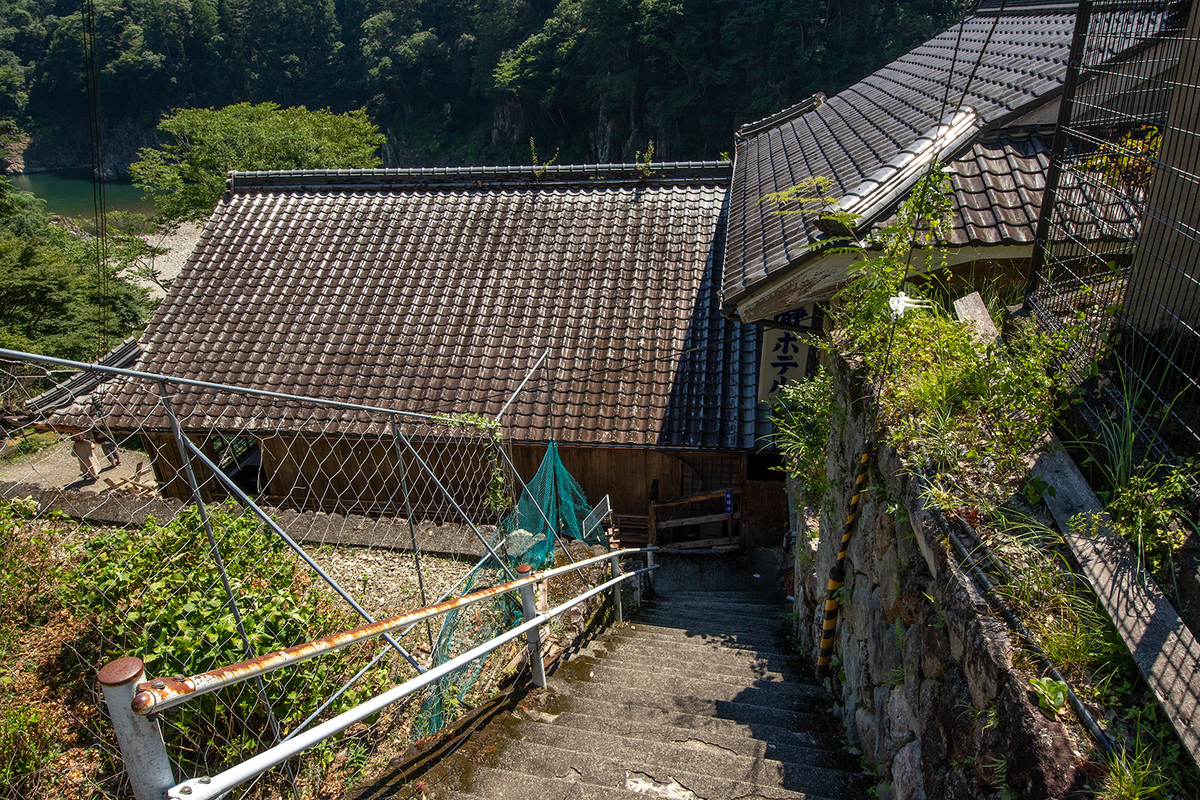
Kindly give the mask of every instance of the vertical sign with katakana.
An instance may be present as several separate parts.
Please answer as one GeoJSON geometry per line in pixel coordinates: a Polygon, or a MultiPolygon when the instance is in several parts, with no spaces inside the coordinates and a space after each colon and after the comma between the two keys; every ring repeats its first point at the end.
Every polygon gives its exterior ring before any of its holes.
{"type": "MultiPolygon", "coordinates": [[[[764,332],[758,396],[760,402],[768,402],[786,382],[800,379],[805,376],[809,357],[809,347],[803,334],[786,328],[773,328],[768,326],[764,332]]],[[[792,326],[804,326],[812,321],[810,312],[806,307],[776,316],[775,321],[792,326]]]]}

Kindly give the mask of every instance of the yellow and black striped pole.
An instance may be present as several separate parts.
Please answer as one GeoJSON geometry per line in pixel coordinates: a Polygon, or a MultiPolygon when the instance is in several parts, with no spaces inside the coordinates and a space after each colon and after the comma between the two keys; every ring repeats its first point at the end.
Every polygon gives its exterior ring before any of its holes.
{"type": "Polygon", "coordinates": [[[840,545],[835,564],[830,568],[822,628],[822,634],[816,672],[818,678],[822,680],[828,676],[830,664],[832,659],[839,604],[836,593],[844,581],[844,560],[857,516],[857,512],[867,472],[870,446],[861,455],[854,483],[854,493],[851,499],[840,545]]]}

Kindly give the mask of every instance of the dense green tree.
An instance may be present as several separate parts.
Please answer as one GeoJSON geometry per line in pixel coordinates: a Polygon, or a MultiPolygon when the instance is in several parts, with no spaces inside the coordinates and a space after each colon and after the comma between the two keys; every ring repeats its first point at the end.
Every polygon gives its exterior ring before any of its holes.
{"type": "Polygon", "coordinates": [[[281,108],[273,103],[242,103],[219,109],[187,109],[165,117],[158,129],[169,138],[163,145],[139,151],[139,160],[129,167],[135,183],[153,197],[164,218],[169,220],[204,219],[224,194],[227,171],[238,170],[342,168],[369,168],[381,164],[376,153],[384,138],[362,110],[335,115],[327,110],[311,111],[303,107],[281,108]]]}
{"type": "Polygon", "coordinates": [[[114,229],[107,241],[107,259],[97,265],[96,239],[53,220],[46,212],[43,203],[27,193],[15,189],[7,179],[0,176],[0,343],[7,347],[80,360],[91,360],[109,345],[141,330],[153,308],[146,290],[130,280],[131,273],[149,249],[142,239],[114,229]]]}
{"type": "MultiPolygon", "coordinates": [[[[835,93],[953,22],[966,6],[962,0],[395,0],[96,0],[101,104],[109,139],[126,143],[154,137],[157,120],[176,109],[268,102],[344,111],[363,107],[388,136],[385,160],[392,164],[526,162],[531,135],[546,152],[561,150],[560,160],[627,160],[654,139],[658,156],[674,159],[709,158],[729,149],[736,126],[799,101],[816,91],[835,93]]],[[[48,152],[88,152],[82,22],[77,4],[66,0],[0,0],[0,120],[14,121],[48,152]]],[[[107,150],[122,170],[135,147],[107,150]]]]}

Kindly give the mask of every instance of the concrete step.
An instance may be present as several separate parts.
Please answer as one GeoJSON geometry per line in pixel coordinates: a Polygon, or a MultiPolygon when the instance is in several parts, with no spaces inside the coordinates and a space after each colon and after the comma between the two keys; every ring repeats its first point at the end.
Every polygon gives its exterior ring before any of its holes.
{"type": "Polygon", "coordinates": [[[710,646],[777,653],[782,653],[779,638],[768,632],[744,632],[717,634],[705,632],[699,629],[690,630],[672,625],[664,625],[661,620],[638,620],[631,629],[622,632],[622,636],[660,642],[667,646],[676,643],[709,644],[710,646]]]}
{"type": "Polygon", "coordinates": [[[559,712],[553,723],[572,728],[617,734],[630,739],[646,739],[650,741],[685,742],[696,739],[721,747],[743,756],[784,760],[801,760],[815,752],[826,752],[829,765],[850,765],[843,743],[836,732],[817,733],[756,724],[754,728],[719,718],[680,714],[658,716],[659,723],[619,712],[624,706],[602,705],[581,702],[571,706],[571,710],[559,712]]]}
{"type": "Polygon", "coordinates": [[[780,593],[768,587],[754,587],[741,590],[719,590],[695,589],[663,591],[661,597],[665,599],[680,598],[689,598],[739,600],[744,600],[752,602],[774,599],[780,593]]]}
{"type": "Polygon", "coordinates": [[[707,639],[700,637],[684,637],[659,633],[648,626],[625,630],[618,636],[603,640],[612,645],[608,648],[618,652],[627,647],[660,657],[665,654],[679,653],[691,658],[713,658],[726,659],[732,662],[765,661],[784,664],[797,656],[781,651],[778,645],[763,645],[756,646],[731,642],[727,639],[707,639]]]}
{"type": "MultiPolygon", "coordinates": [[[[804,764],[835,770],[855,769],[857,765],[840,749],[812,746],[812,739],[807,741],[790,736],[774,741],[748,735],[744,729],[734,733],[712,731],[702,732],[664,725],[655,725],[637,721],[593,716],[576,712],[565,712],[556,716],[552,722],[534,723],[522,727],[522,735],[547,744],[557,744],[553,739],[540,738],[540,726],[558,730],[560,735],[578,736],[582,741],[594,737],[612,736],[632,747],[644,748],[681,747],[699,752],[719,752],[745,758],[804,764]]],[[[599,744],[605,739],[594,739],[599,744]]]]}
{"type": "Polygon", "coordinates": [[[683,612],[709,611],[726,615],[747,615],[759,617],[773,617],[786,616],[787,608],[777,603],[728,602],[696,599],[653,599],[644,603],[642,607],[663,610],[671,609],[683,612]]]}
{"type": "Polygon", "coordinates": [[[762,698],[768,695],[773,698],[771,704],[784,707],[826,697],[826,690],[819,685],[796,682],[785,682],[760,679],[750,682],[742,680],[723,680],[705,675],[688,675],[686,669],[645,670],[636,666],[598,660],[591,666],[590,677],[609,686],[618,685],[629,691],[643,690],[698,697],[708,699],[734,701],[747,696],[762,698]]]}
{"type": "Polygon", "coordinates": [[[593,646],[584,651],[585,655],[599,659],[656,669],[663,668],[673,668],[678,663],[693,674],[717,674],[740,677],[751,680],[760,676],[772,676],[792,681],[812,681],[810,674],[799,659],[791,657],[759,658],[748,652],[735,650],[727,652],[709,647],[688,651],[686,660],[680,659],[678,648],[667,649],[644,645],[635,640],[625,640],[611,645],[593,646]]]}
{"type": "MultiPolygon", "coordinates": [[[[439,787],[428,790],[425,796],[428,800],[472,800],[476,798],[483,800],[579,800],[646,800],[645,795],[619,787],[606,787],[585,783],[574,777],[566,779],[535,774],[527,771],[472,764],[463,779],[464,786],[457,789],[439,787]]],[[[412,800],[422,800],[422,795],[418,792],[412,800]]]]}
{"type": "Polygon", "coordinates": [[[594,731],[583,731],[553,724],[531,723],[522,727],[519,734],[522,741],[588,754],[601,755],[631,768],[656,773],[665,768],[721,779],[732,780],[766,786],[776,786],[804,791],[845,787],[846,773],[838,766],[831,766],[828,752],[816,751],[803,761],[786,762],[775,758],[743,756],[726,748],[698,739],[686,740],[682,743],[627,739],[619,735],[594,731]]]}
{"type": "Polygon", "coordinates": [[[644,704],[614,701],[576,695],[570,699],[566,713],[576,713],[612,720],[682,729],[705,733],[715,733],[774,741],[781,741],[789,735],[800,737],[797,741],[817,747],[842,748],[841,728],[834,719],[823,712],[789,712],[774,710],[763,712],[757,707],[728,704],[722,708],[723,715],[701,714],[649,702],[644,704]]]}
{"type": "Polygon", "coordinates": [[[788,705],[777,703],[770,691],[748,689],[735,700],[700,697],[643,690],[628,690],[622,687],[600,685],[589,681],[569,684],[572,698],[586,698],[622,706],[656,709],[665,712],[717,717],[747,724],[763,723],[795,730],[806,729],[819,729],[823,725],[829,725],[832,731],[837,728],[826,716],[829,705],[827,700],[813,698],[810,702],[788,705]]]}
{"type": "MultiPolygon", "coordinates": [[[[799,773],[782,775],[789,788],[776,786],[776,770],[764,767],[763,780],[754,780],[753,769],[741,769],[734,775],[699,774],[670,763],[662,763],[652,759],[626,760],[597,753],[551,746],[516,738],[508,742],[504,750],[506,762],[518,765],[524,771],[609,788],[627,788],[629,779],[647,780],[660,785],[674,783],[705,800],[744,800],[748,797],[771,798],[775,800],[809,800],[814,797],[841,798],[848,796],[849,774],[827,770],[802,769],[799,773]]],[[[587,741],[575,743],[579,747],[588,748],[587,741]]]]}
{"type": "Polygon", "coordinates": [[[774,636],[786,630],[785,619],[773,614],[760,616],[737,614],[727,614],[701,609],[691,610],[670,608],[666,609],[655,609],[647,608],[638,615],[635,622],[658,625],[703,633],[724,634],[732,632],[767,633],[774,636]]]}

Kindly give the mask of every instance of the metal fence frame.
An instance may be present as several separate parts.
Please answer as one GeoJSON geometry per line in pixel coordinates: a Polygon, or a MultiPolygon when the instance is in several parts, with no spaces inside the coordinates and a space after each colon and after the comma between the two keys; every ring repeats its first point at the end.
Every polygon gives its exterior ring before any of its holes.
{"type": "Polygon", "coordinates": [[[526,566],[518,579],[450,601],[409,612],[384,621],[194,676],[148,681],[138,658],[124,658],[105,667],[100,678],[137,800],[203,800],[220,797],[267,770],[280,764],[517,638],[526,636],[533,683],[541,688],[546,685],[539,629],[553,618],[599,594],[611,590],[616,621],[622,620],[621,583],[637,578],[636,593],[640,596],[640,575],[651,575],[658,566],[654,562],[655,548],[622,549],[562,567],[530,574],[526,566]],[[496,596],[519,591],[526,619],[521,624],[335,717],[279,743],[248,760],[214,776],[202,776],[175,784],[161,734],[152,714],[186,702],[208,692],[262,675],[364,640],[376,637],[496,596]],[[536,614],[535,586],[552,578],[604,560],[611,564],[612,578],[540,614],[536,614]],[[623,573],[619,561],[631,555],[644,555],[646,567],[623,573]]]}
{"type": "Polygon", "coordinates": [[[1200,167],[1200,117],[1192,106],[1200,96],[1200,49],[1197,42],[1199,4],[1176,0],[1080,0],[1027,284],[1026,303],[1042,326],[1052,329],[1082,323],[1084,337],[1072,351],[1063,354],[1062,364],[1075,383],[1088,386],[1097,361],[1104,375],[1093,383],[1101,415],[1126,418],[1138,433],[1138,445],[1153,463],[1174,464],[1200,451],[1200,233],[1195,229],[1200,167]],[[1128,225],[1111,223],[1116,217],[1133,219],[1128,225]],[[1079,235],[1080,226],[1091,226],[1089,236],[1079,235]]]}
{"type": "MultiPolygon", "coordinates": [[[[196,509],[247,661],[227,668],[224,680],[211,675],[146,678],[140,658],[121,658],[102,669],[98,680],[115,727],[132,788],[138,800],[169,796],[181,798],[215,797],[271,767],[283,763],[296,754],[520,636],[527,635],[534,683],[544,686],[539,629],[547,621],[607,589],[613,589],[616,617],[621,618],[620,584],[654,568],[651,550],[623,550],[576,563],[557,533],[558,527],[542,516],[569,565],[530,576],[516,576],[449,489],[444,486],[401,427],[403,423],[442,423],[445,415],[403,411],[207,382],[0,349],[0,358],[95,376],[98,384],[120,377],[154,387],[181,461],[181,475],[196,509]],[[419,610],[378,622],[244,489],[187,436],[174,404],[178,391],[185,388],[369,414],[385,419],[397,462],[423,607],[419,610]],[[255,656],[237,599],[209,517],[209,508],[195,470],[203,466],[236,503],[287,545],[365,623],[359,628],[272,654],[255,656]],[[271,748],[213,779],[203,777],[175,784],[156,714],[200,695],[250,680],[270,727],[271,748]],[[406,476],[407,463],[415,464],[479,541],[487,555],[432,605],[426,593],[406,476]],[[263,682],[263,674],[376,636],[387,642],[382,650],[284,738],[263,682]],[[417,624],[507,592],[520,592],[527,622],[444,663],[424,665],[396,640],[417,624]],[[308,727],[390,650],[396,652],[418,675],[361,706],[313,727],[308,727]],[[581,567],[606,560],[612,562],[612,579],[539,616],[533,605],[533,586],[572,570],[582,576],[581,567]],[[502,586],[449,600],[486,563],[495,564],[509,580],[502,586]],[[622,574],[619,558],[640,553],[650,562],[645,569],[622,574]],[[193,690],[172,695],[172,691],[191,686],[193,690]]],[[[549,354],[540,357],[492,422],[499,427],[504,414],[549,354]]],[[[504,447],[496,446],[500,462],[522,492],[526,487],[504,447]]],[[[634,591],[640,597],[640,577],[634,591]]]]}

